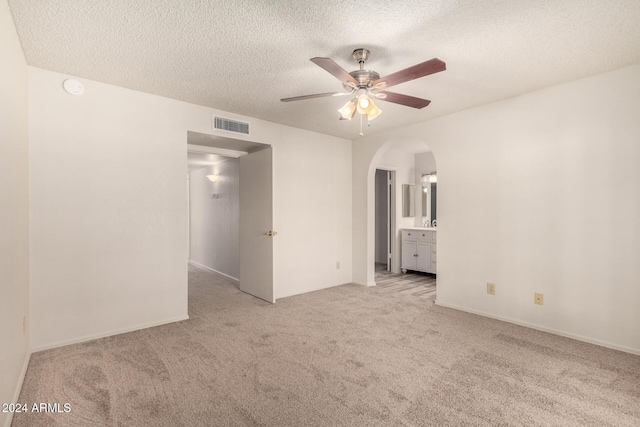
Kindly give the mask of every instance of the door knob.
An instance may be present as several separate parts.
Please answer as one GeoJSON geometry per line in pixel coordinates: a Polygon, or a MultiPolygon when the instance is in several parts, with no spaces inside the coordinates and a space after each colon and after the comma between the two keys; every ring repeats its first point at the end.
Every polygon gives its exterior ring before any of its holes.
{"type": "Polygon", "coordinates": [[[271,237],[272,237],[278,234],[276,233],[278,232],[273,231],[269,231],[265,233],[264,234],[271,237]]]}

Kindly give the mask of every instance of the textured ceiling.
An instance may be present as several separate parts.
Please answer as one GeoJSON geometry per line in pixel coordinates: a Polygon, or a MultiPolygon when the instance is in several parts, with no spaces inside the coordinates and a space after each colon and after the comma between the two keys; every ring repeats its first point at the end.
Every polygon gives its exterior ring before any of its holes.
{"type": "Polygon", "coordinates": [[[443,1],[407,0],[394,1],[316,0],[279,1],[253,0],[113,0],[105,1],[59,0],[8,0],[29,65],[254,117],[351,139],[358,136],[359,121],[338,121],[338,110],[346,98],[323,98],[282,104],[279,98],[343,90],[339,80],[309,61],[312,56],[330,57],[349,72],[358,68],[350,55],[354,48],[367,47],[372,53],[366,66],[383,76],[437,56],[448,64],[446,71],[393,87],[393,91],[433,100],[423,111],[379,101],[383,114],[364,132],[368,134],[419,121],[640,62],[640,0],[501,0],[443,1]]]}

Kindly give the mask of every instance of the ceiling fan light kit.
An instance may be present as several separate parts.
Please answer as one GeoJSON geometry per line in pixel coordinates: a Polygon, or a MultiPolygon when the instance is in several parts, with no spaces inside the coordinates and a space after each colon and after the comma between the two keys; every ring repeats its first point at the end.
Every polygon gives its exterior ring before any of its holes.
{"type": "Polygon", "coordinates": [[[369,121],[374,119],[380,115],[382,111],[371,101],[371,107],[367,113],[367,116],[369,121]]]}
{"type": "Polygon", "coordinates": [[[341,114],[341,120],[351,120],[351,119],[355,113],[356,109],[356,105],[354,101],[350,99],[343,107],[338,110],[341,114]]]}
{"type": "Polygon", "coordinates": [[[381,111],[375,104],[372,99],[369,98],[366,93],[362,93],[358,98],[357,103],[357,111],[361,114],[367,116],[368,120],[372,120],[380,115],[381,111]]]}
{"type": "Polygon", "coordinates": [[[366,114],[366,113],[370,108],[370,101],[368,97],[364,94],[363,94],[359,96],[358,101],[358,111],[362,114],[366,114]]]}
{"type": "Polygon", "coordinates": [[[381,78],[377,72],[364,69],[364,65],[370,54],[369,50],[362,48],[353,51],[352,56],[359,64],[360,68],[349,73],[329,58],[314,57],[310,60],[340,80],[346,92],[326,93],[300,96],[281,99],[282,102],[286,102],[332,96],[354,95],[339,111],[341,120],[351,120],[356,111],[361,114],[361,127],[360,133],[362,137],[362,119],[366,114],[368,122],[379,116],[382,112],[375,104],[372,98],[420,109],[429,105],[431,101],[384,90],[389,87],[445,70],[447,65],[437,57],[381,78]]]}

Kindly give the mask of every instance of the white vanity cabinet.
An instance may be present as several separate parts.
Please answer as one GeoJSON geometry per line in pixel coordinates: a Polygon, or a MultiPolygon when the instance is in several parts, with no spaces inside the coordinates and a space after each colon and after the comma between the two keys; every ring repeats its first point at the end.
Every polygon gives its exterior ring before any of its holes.
{"type": "Polygon", "coordinates": [[[414,228],[412,229],[402,229],[402,254],[401,258],[402,262],[401,267],[403,273],[409,270],[431,273],[436,274],[436,243],[437,233],[434,228],[414,228]]]}

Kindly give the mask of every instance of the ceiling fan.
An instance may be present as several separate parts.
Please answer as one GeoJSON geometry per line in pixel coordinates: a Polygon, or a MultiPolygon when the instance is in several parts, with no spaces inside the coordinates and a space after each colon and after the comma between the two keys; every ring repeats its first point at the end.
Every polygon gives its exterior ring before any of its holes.
{"type": "Polygon", "coordinates": [[[389,87],[442,71],[446,70],[446,64],[439,59],[435,58],[391,74],[381,78],[377,72],[364,69],[364,65],[369,57],[370,51],[361,47],[353,51],[352,56],[359,63],[360,69],[350,72],[346,71],[330,58],[315,57],[310,60],[340,80],[346,92],[322,93],[280,99],[283,102],[287,102],[324,97],[353,95],[351,100],[338,110],[341,114],[340,120],[351,120],[356,111],[367,116],[368,120],[372,120],[380,115],[381,111],[374,103],[372,98],[420,109],[429,105],[431,101],[424,99],[387,91],[389,87]]]}

